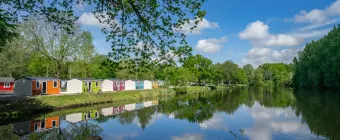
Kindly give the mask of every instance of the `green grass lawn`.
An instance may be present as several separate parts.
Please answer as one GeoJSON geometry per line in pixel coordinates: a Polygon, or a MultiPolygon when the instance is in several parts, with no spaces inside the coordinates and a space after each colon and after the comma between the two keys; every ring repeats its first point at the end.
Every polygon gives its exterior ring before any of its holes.
{"type": "Polygon", "coordinates": [[[138,100],[140,99],[153,97],[171,95],[175,93],[171,90],[161,89],[155,89],[151,90],[139,90],[129,91],[111,92],[99,94],[95,93],[89,93],[73,94],[69,95],[49,96],[42,96],[30,97],[34,99],[35,99],[44,105],[49,106],[60,108],[67,107],[74,105],[80,105],[91,104],[102,103],[131,100],[138,100]]]}

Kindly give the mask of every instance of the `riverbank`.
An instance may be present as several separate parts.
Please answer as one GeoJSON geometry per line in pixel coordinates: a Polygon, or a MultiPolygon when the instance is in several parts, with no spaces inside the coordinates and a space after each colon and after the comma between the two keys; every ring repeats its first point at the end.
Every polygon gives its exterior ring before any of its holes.
{"type": "MultiPolygon", "coordinates": [[[[100,104],[116,102],[129,101],[133,102],[134,101],[139,101],[143,99],[160,97],[161,96],[171,96],[175,95],[175,91],[172,89],[153,89],[151,90],[144,90],[124,91],[104,93],[100,94],[86,93],[66,95],[50,96],[21,97],[11,96],[13,97],[0,98],[0,111],[1,109],[0,117],[5,116],[11,115],[14,113],[37,112],[57,110],[69,108],[73,108],[100,104]]],[[[207,87],[188,87],[188,92],[194,92],[207,91],[210,89],[207,87]]]]}

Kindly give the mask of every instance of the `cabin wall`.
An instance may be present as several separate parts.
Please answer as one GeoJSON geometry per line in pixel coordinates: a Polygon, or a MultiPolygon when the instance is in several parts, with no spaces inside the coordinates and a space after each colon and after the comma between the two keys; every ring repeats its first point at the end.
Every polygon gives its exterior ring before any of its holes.
{"type": "Polygon", "coordinates": [[[118,91],[116,90],[120,90],[120,81],[113,81],[113,90],[118,91]]]}
{"type": "Polygon", "coordinates": [[[152,82],[147,80],[143,81],[144,85],[144,88],[142,89],[152,89],[152,82]]]}
{"type": "Polygon", "coordinates": [[[74,79],[67,81],[67,92],[62,94],[75,93],[82,93],[83,86],[83,82],[79,80],[75,79],[74,79]]]}
{"type": "Polygon", "coordinates": [[[126,80],[128,81],[125,81],[125,90],[136,90],[136,85],[135,81],[130,80],[126,80]]]}
{"type": "Polygon", "coordinates": [[[125,106],[125,110],[130,111],[135,110],[136,106],[136,104],[126,104],[125,106]]]}
{"type": "Polygon", "coordinates": [[[152,101],[146,101],[148,102],[143,102],[143,106],[145,107],[149,107],[152,106],[152,101]]]}
{"type": "Polygon", "coordinates": [[[110,108],[105,108],[101,109],[101,114],[104,116],[108,116],[113,114],[113,107],[108,107],[110,108]]]}
{"type": "Polygon", "coordinates": [[[101,87],[101,82],[99,81],[94,81],[94,83],[93,81],[91,85],[92,91],[93,92],[95,92],[96,93],[97,91],[98,93],[101,87]],[[96,84],[97,82],[97,86],[96,84]]]}
{"type": "Polygon", "coordinates": [[[125,90],[125,81],[120,81],[120,90],[125,90]]]}
{"type": "Polygon", "coordinates": [[[47,81],[47,94],[53,95],[56,94],[60,94],[60,80],[54,80],[58,82],[57,87],[54,87],[54,81],[47,81]]]}
{"type": "Polygon", "coordinates": [[[39,87],[37,87],[37,81],[35,80],[31,80],[32,82],[32,95],[40,95],[41,94],[42,84],[41,82],[43,81],[39,81],[39,87]]]}
{"type": "Polygon", "coordinates": [[[18,96],[31,96],[32,94],[32,82],[29,80],[25,78],[20,78],[22,79],[18,79],[15,83],[14,94],[18,96]]]}
{"type": "Polygon", "coordinates": [[[113,81],[109,80],[104,80],[101,86],[102,86],[102,91],[105,92],[113,91],[114,88],[113,81]]]}
{"type": "Polygon", "coordinates": [[[14,91],[14,82],[0,82],[0,93],[13,93],[14,91]],[[6,83],[10,83],[10,87],[9,88],[5,88],[4,85],[6,83]]]}
{"type": "Polygon", "coordinates": [[[56,116],[54,117],[50,117],[45,119],[45,123],[46,127],[45,126],[46,129],[57,127],[59,127],[60,122],[58,121],[60,120],[59,117],[60,116],[56,116]],[[57,124],[53,127],[53,121],[57,122],[55,123],[57,124]]]}
{"type": "Polygon", "coordinates": [[[152,88],[154,89],[158,89],[159,88],[158,83],[157,81],[153,81],[152,84],[152,88]]]}
{"type": "Polygon", "coordinates": [[[76,123],[82,121],[82,115],[84,114],[80,113],[72,113],[74,114],[70,114],[66,115],[65,120],[72,123],[76,123]]]}

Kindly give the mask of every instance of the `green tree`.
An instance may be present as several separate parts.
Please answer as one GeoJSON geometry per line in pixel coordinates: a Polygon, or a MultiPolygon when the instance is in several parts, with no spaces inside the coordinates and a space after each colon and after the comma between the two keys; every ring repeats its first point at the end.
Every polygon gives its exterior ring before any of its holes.
{"type": "Polygon", "coordinates": [[[248,80],[248,84],[250,85],[254,85],[255,70],[253,66],[250,64],[248,64],[244,66],[243,69],[246,74],[248,80]]]}
{"type": "Polygon", "coordinates": [[[52,64],[56,65],[57,70],[55,76],[59,78],[61,74],[65,61],[71,58],[75,53],[78,49],[81,42],[81,37],[82,39],[81,33],[79,29],[75,29],[73,34],[69,34],[63,30],[53,30],[53,25],[44,22],[38,21],[32,18],[27,21],[23,23],[22,27],[23,31],[22,33],[30,43],[30,48],[31,46],[33,50],[37,51],[47,59],[54,63],[52,64]]]}
{"type": "Polygon", "coordinates": [[[203,83],[202,82],[202,80],[206,80],[212,77],[211,72],[212,62],[210,59],[206,58],[201,55],[198,54],[194,56],[191,56],[185,60],[184,59],[183,66],[185,68],[186,68],[191,71],[193,75],[197,78],[199,84],[203,83]]]}
{"type": "Polygon", "coordinates": [[[304,49],[298,53],[298,57],[294,61],[295,67],[294,80],[294,84],[298,87],[326,88],[330,88],[339,89],[340,85],[340,63],[339,65],[340,57],[339,48],[340,44],[340,40],[338,39],[340,36],[340,25],[339,25],[329,32],[328,35],[316,41],[312,41],[306,45],[304,49]]]}

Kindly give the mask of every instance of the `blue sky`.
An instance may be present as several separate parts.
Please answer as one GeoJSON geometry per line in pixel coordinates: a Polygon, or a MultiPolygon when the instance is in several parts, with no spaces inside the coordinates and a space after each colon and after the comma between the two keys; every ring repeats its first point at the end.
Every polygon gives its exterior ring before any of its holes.
{"type": "MultiPolygon", "coordinates": [[[[207,0],[204,4],[203,9],[207,11],[206,17],[192,33],[188,33],[187,39],[189,43],[193,48],[193,54],[201,54],[206,57],[210,58],[214,62],[222,62],[227,60],[231,60],[240,65],[248,64],[249,63],[257,66],[263,63],[270,62],[280,62],[289,63],[299,50],[303,49],[304,45],[308,42],[312,40],[318,39],[325,35],[335,25],[339,24],[340,18],[340,1],[332,0],[259,0],[255,1],[251,0],[207,0]]],[[[80,19],[84,29],[92,32],[94,39],[94,44],[99,52],[105,54],[111,50],[110,43],[105,41],[105,36],[100,30],[100,24],[91,20],[91,13],[82,12],[80,19]]],[[[186,27],[190,27],[189,23],[186,27]]]]}

